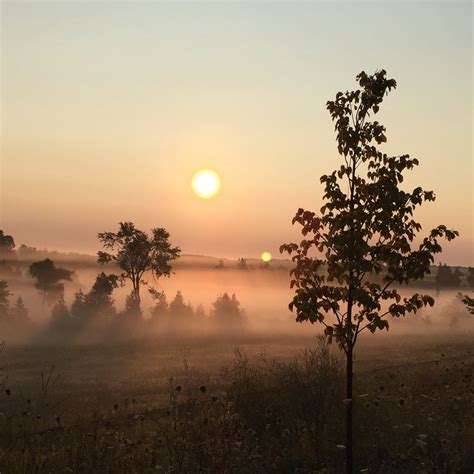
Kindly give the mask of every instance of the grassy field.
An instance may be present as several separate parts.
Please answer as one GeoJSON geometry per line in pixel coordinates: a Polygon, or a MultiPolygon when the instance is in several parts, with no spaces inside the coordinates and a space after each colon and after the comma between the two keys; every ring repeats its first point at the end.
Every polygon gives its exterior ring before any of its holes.
{"type": "MultiPolygon", "coordinates": [[[[343,467],[343,408],[342,360],[336,347],[329,347],[311,335],[275,336],[249,335],[244,337],[218,338],[161,339],[107,345],[5,347],[1,356],[4,378],[0,412],[1,433],[0,464],[2,472],[340,472],[343,467]]],[[[357,355],[355,381],[356,452],[357,468],[363,472],[473,472],[473,367],[472,333],[450,336],[411,336],[378,335],[362,339],[357,355]]]]}

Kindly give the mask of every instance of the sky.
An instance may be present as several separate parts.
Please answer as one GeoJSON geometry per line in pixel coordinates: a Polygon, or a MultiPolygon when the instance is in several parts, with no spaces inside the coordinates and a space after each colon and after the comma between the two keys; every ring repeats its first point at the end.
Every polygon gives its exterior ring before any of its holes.
{"type": "Polygon", "coordinates": [[[86,252],[98,251],[97,232],[116,229],[119,221],[133,221],[140,228],[165,227],[182,252],[226,257],[257,256],[265,250],[277,255],[279,245],[297,237],[290,222],[298,206],[318,211],[323,202],[319,177],[340,166],[332,123],[324,104],[339,91],[356,88],[356,73],[384,68],[398,83],[398,88],[385,99],[377,119],[386,125],[388,141],[383,150],[389,154],[408,153],[420,159],[420,166],[403,183],[408,186],[435,190],[438,200],[419,209],[417,216],[426,232],[440,223],[460,231],[460,238],[446,246],[440,260],[453,265],[474,265],[472,122],[472,2],[208,2],[34,2],[2,1],[1,6],[1,199],[0,226],[20,243],[42,248],[86,252]],[[201,168],[212,168],[221,175],[222,191],[212,199],[202,200],[191,191],[191,176],[201,168]]]}

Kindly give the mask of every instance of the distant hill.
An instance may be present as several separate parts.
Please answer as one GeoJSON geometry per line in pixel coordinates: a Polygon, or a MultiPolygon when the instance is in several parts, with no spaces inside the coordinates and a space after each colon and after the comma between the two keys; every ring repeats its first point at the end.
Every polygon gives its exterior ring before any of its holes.
{"type": "MultiPolygon", "coordinates": [[[[77,267],[93,267],[98,266],[95,255],[72,252],[61,252],[52,250],[38,249],[24,245],[21,245],[14,253],[15,258],[8,259],[6,262],[10,264],[24,266],[36,261],[48,258],[56,262],[77,267]]],[[[183,254],[173,263],[176,268],[237,268],[237,259],[221,258],[203,255],[183,254]]],[[[273,259],[269,265],[272,268],[291,268],[292,262],[287,259],[273,259]]],[[[262,261],[257,258],[246,258],[247,266],[249,269],[258,268],[262,265],[262,261]]]]}

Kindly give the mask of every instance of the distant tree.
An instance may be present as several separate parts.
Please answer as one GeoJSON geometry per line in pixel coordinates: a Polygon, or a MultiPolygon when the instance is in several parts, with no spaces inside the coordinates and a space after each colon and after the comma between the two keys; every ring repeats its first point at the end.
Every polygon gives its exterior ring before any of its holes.
{"type": "Polygon", "coordinates": [[[216,267],[218,269],[220,269],[224,268],[224,260],[220,259],[219,259],[217,264],[216,267]]]}
{"type": "Polygon", "coordinates": [[[118,276],[112,274],[108,275],[103,272],[97,275],[96,280],[89,293],[85,294],[81,291],[76,294],[75,299],[71,307],[71,315],[82,322],[84,322],[99,318],[112,318],[116,313],[114,302],[111,296],[113,292],[118,286],[118,276]]]}
{"type": "Polygon", "coordinates": [[[467,283],[470,288],[474,288],[474,269],[473,267],[469,267],[468,270],[467,283]]]}
{"type": "Polygon", "coordinates": [[[8,284],[5,280],[0,280],[0,321],[4,321],[8,319],[9,315],[9,298],[11,294],[8,288],[8,284]]]}
{"type": "Polygon", "coordinates": [[[145,232],[136,229],[132,222],[120,222],[118,232],[107,232],[99,233],[98,237],[103,246],[108,252],[98,251],[98,263],[105,264],[114,261],[122,271],[119,277],[121,281],[130,280],[132,284],[132,290],[131,297],[134,301],[129,302],[130,307],[133,311],[140,310],[140,286],[147,283],[142,279],[146,272],[150,271],[156,279],[162,276],[170,276],[172,268],[170,262],[178,257],[180,253],[179,247],[172,247],[169,241],[169,233],[163,228],[153,228],[149,237],[145,232]]]}
{"type": "Polygon", "coordinates": [[[14,306],[11,311],[12,318],[15,323],[20,326],[24,326],[30,322],[29,316],[28,315],[28,311],[21,297],[18,297],[14,306]]]}
{"type": "Polygon", "coordinates": [[[195,313],[196,321],[197,319],[200,323],[201,322],[206,319],[206,314],[204,308],[202,304],[199,304],[196,309],[195,313]]]}
{"type": "Polygon", "coordinates": [[[165,293],[162,291],[158,291],[153,288],[149,288],[150,294],[155,303],[151,311],[152,319],[156,321],[160,320],[169,313],[169,305],[165,293]]]}
{"type": "Polygon", "coordinates": [[[50,324],[53,329],[63,332],[67,332],[73,330],[73,319],[63,297],[61,297],[54,305],[51,311],[51,317],[50,324]]]}
{"type": "Polygon", "coordinates": [[[14,250],[15,244],[13,237],[10,235],[6,235],[3,230],[0,230],[0,273],[5,276],[10,277],[16,274],[12,267],[7,263],[16,257],[14,250]]]}
{"type": "Polygon", "coordinates": [[[219,326],[224,329],[234,330],[242,327],[245,321],[245,314],[243,310],[240,306],[240,303],[237,299],[235,293],[230,297],[228,293],[223,294],[218,296],[214,303],[212,304],[211,319],[219,326]]]}
{"type": "Polygon", "coordinates": [[[243,258],[239,258],[237,262],[237,268],[240,269],[244,269],[244,270],[248,268],[247,265],[247,259],[243,258]]]}
{"type": "Polygon", "coordinates": [[[169,305],[169,313],[171,317],[173,322],[181,322],[188,321],[192,318],[194,314],[192,306],[188,302],[188,304],[185,303],[181,291],[177,291],[176,295],[173,301],[169,305]]]}
{"type": "Polygon", "coordinates": [[[29,274],[36,279],[35,287],[43,294],[43,311],[46,300],[52,301],[57,300],[62,298],[64,294],[64,285],[61,281],[71,281],[73,273],[73,271],[55,266],[53,261],[48,258],[44,259],[44,260],[32,263],[29,268],[29,274]]]}
{"type": "Polygon", "coordinates": [[[457,287],[461,286],[462,278],[463,278],[463,274],[458,267],[456,267],[453,272],[453,276],[452,280],[453,282],[453,286],[457,287]]]}
{"type": "Polygon", "coordinates": [[[437,289],[445,287],[459,287],[461,280],[461,273],[457,267],[454,273],[451,268],[445,264],[443,265],[439,264],[435,280],[437,289]]]}
{"type": "Polygon", "coordinates": [[[354,91],[338,92],[334,101],[327,102],[327,108],[335,124],[339,154],[344,158],[342,166],[329,175],[321,176],[321,182],[325,188],[320,216],[303,209],[298,210],[292,222],[301,225],[304,238],[301,242],[282,245],[280,251],[290,253],[295,266],[291,271],[291,287],[296,290],[289,309],[296,311],[296,321],[321,322],[329,341],[335,339],[346,355],[346,473],[353,473],[353,441],[352,430],[353,396],[353,360],[354,350],[359,334],[367,329],[372,332],[390,327],[386,316],[399,317],[435,303],[431,296],[416,294],[404,298],[391,286],[423,278],[430,271],[433,255],[441,251],[439,240],[443,237],[450,241],[459,234],[442,226],[433,229],[418,247],[412,243],[422,226],[413,219],[414,209],[425,201],[434,201],[434,192],[424,190],[420,187],[408,192],[400,188],[404,172],[418,166],[418,161],[407,155],[390,157],[378,150],[377,145],[386,142],[385,127],[377,121],[370,121],[370,117],[377,113],[386,93],[396,87],[396,80],[387,79],[384,69],[370,76],[363,72],[356,76],[360,87],[354,91]],[[383,283],[376,283],[368,277],[375,274],[383,274],[383,283]]]}
{"type": "Polygon", "coordinates": [[[0,230],[0,259],[4,259],[9,258],[14,254],[15,243],[13,237],[10,235],[5,234],[3,230],[0,230]]]}
{"type": "Polygon", "coordinates": [[[17,253],[18,257],[22,260],[30,260],[38,258],[40,253],[36,248],[27,246],[28,245],[22,244],[21,244],[17,251],[17,253]]]}

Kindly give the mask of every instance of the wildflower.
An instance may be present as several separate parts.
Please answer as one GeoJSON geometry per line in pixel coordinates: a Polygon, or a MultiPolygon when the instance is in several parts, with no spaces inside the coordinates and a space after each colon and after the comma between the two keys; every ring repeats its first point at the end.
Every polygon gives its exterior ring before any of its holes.
{"type": "Polygon", "coordinates": [[[337,444],[339,445],[336,445],[336,448],[341,450],[345,450],[346,448],[346,446],[341,444],[337,444]]]}

